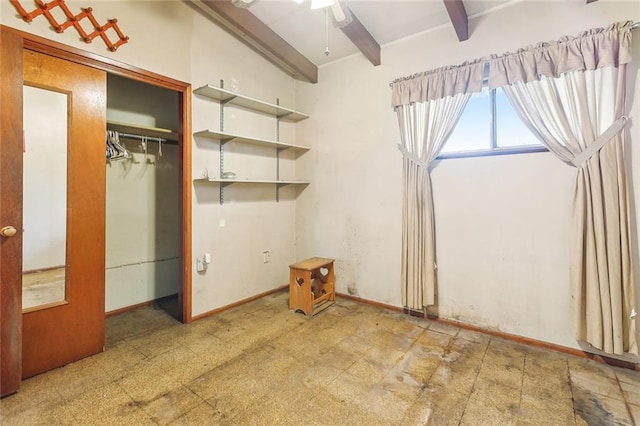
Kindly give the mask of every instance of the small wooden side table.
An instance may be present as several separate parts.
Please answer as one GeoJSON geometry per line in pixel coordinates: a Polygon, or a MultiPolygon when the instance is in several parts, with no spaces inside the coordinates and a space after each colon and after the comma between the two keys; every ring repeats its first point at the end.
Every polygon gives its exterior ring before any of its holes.
{"type": "Polygon", "coordinates": [[[295,311],[301,310],[305,315],[313,315],[316,308],[316,314],[335,302],[335,290],[334,259],[330,259],[317,257],[313,257],[297,263],[290,265],[290,274],[289,291],[290,295],[289,308],[295,311]]]}

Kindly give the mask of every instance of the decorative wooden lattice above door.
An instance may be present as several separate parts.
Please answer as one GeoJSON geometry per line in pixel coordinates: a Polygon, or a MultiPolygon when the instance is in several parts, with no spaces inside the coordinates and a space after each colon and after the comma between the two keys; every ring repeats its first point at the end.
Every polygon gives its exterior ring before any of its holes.
{"type": "Polygon", "coordinates": [[[25,22],[31,22],[35,18],[42,15],[48,20],[54,30],[59,33],[63,33],[68,28],[73,26],[81,37],[84,42],[90,43],[98,36],[103,40],[109,50],[114,52],[122,45],[128,42],[129,37],[124,35],[117,24],[117,19],[109,19],[106,24],[100,25],[93,14],[93,10],[91,7],[83,8],[81,13],[74,15],[69,9],[64,0],[53,0],[47,3],[41,0],[35,0],[36,7],[32,12],[27,12],[21,5],[19,0],[9,0],[20,14],[25,22]],[[60,23],[52,13],[55,8],[60,8],[66,18],[64,22],[60,23]],[[86,32],[81,23],[84,19],[88,19],[93,26],[94,31],[90,33],[86,32]],[[115,43],[111,41],[107,33],[112,28],[118,38],[115,43]]]}

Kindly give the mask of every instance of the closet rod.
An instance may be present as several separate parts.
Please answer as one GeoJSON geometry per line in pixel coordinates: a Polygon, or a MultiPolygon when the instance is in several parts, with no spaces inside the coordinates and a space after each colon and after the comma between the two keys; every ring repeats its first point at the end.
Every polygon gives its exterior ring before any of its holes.
{"type": "Polygon", "coordinates": [[[161,138],[159,137],[145,136],[133,134],[117,132],[119,136],[124,138],[135,139],[151,141],[162,142],[167,142],[167,139],[161,138]]]}

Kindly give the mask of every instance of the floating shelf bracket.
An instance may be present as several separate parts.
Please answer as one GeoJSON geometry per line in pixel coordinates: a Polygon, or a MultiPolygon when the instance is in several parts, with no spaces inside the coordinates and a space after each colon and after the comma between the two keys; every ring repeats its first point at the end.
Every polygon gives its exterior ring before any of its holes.
{"type": "MultiPolygon", "coordinates": [[[[219,175],[221,179],[224,175],[224,147],[225,143],[220,139],[219,148],[219,175]]],[[[220,132],[224,132],[224,109],[226,102],[220,102],[220,132]]],[[[224,187],[227,185],[220,183],[219,188],[219,199],[220,205],[224,205],[224,187]]],[[[220,80],[220,87],[223,88],[224,86],[224,80],[220,80]]]]}

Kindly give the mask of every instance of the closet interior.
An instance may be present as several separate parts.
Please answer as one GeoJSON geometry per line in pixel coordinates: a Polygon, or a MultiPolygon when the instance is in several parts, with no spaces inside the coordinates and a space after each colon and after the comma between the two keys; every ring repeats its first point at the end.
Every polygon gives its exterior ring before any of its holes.
{"type": "Polygon", "coordinates": [[[178,294],[181,288],[180,229],[181,198],[180,189],[180,153],[178,144],[179,114],[179,94],[173,91],[115,75],[107,75],[106,194],[106,288],[105,307],[107,313],[121,310],[153,301],[179,320],[178,294]]]}

